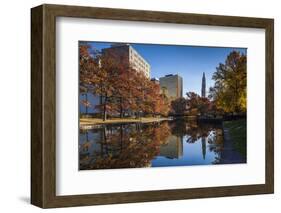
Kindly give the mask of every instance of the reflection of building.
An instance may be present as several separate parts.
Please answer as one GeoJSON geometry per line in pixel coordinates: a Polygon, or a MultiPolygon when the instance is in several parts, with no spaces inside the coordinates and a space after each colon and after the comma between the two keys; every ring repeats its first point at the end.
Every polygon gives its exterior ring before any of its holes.
{"type": "Polygon", "coordinates": [[[179,98],[183,96],[183,82],[182,77],[178,75],[174,75],[170,74],[160,78],[160,85],[162,93],[163,93],[169,98],[172,100],[179,98]]]}
{"type": "Polygon", "coordinates": [[[134,49],[131,45],[127,44],[114,44],[110,46],[112,47],[102,49],[102,52],[105,53],[109,51],[119,58],[121,60],[126,60],[136,71],[143,72],[144,75],[148,78],[150,78],[150,64],[134,49]]]}
{"type": "Polygon", "coordinates": [[[203,72],[202,82],[201,93],[201,97],[204,97],[205,99],[206,95],[206,84],[205,73],[203,72]]]}
{"type": "Polygon", "coordinates": [[[168,158],[171,159],[178,158],[182,156],[183,156],[183,138],[178,136],[172,135],[170,136],[169,136],[166,143],[160,146],[160,151],[159,156],[163,156],[168,158]]]}
{"type": "Polygon", "coordinates": [[[202,137],[201,139],[202,147],[202,155],[204,160],[205,160],[206,154],[206,137],[202,137]]]}

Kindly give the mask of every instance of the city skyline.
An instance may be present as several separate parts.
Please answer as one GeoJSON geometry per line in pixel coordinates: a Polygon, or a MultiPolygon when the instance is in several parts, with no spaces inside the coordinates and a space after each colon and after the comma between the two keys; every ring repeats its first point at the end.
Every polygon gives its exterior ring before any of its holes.
{"type": "MultiPolygon", "coordinates": [[[[230,52],[234,50],[238,51],[246,55],[246,48],[218,47],[189,46],[175,45],[143,44],[129,43],[151,66],[151,73],[150,78],[160,78],[170,74],[179,75],[183,78],[183,97],[188,92],[192,91],[201,96],[201,85],[203,72],[205,73],[206,81],[206,96],[208,95],[209,87],[213,86],[214,82],[212,79],[212,74],[216,71],[216,67],[221,63],[223,63],[230,52]]],[[[105,48],[109,48],[115,42],[87,42],[91,47],[100,51],[105,48]]]]}
{"type": "Polygon", "coordinates": [[[113,169],[132,168],[182,166],[247,163],[247,49],[222,47],[203,47],[175,45],[141,44],[79,41],[79,157],[79,170],[113,169]]]}

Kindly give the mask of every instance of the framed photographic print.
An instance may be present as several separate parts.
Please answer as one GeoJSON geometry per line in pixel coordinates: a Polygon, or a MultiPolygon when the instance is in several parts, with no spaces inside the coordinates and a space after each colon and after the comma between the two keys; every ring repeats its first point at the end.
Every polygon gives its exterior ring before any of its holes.
{"type": "Polygon", "coordinates": [[[274,23],[272,19],[207,15],[118,9],[54,5],[42,5],[31,9],[31,71],[32,81],[31,172],[31,204],[44,208],[169,200],[274,193],[274,23]]]}

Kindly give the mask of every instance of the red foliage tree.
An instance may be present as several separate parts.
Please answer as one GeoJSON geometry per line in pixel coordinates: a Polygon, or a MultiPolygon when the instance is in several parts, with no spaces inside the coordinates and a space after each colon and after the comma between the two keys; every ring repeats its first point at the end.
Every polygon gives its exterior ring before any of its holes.
{"type": "Polygon", "coordinates": [[[146,77],[145,77],[143,73],[132,68],[129,64],[126,55],[121,56],[117,53],[113,51],[100,52],[96,51],[91,53],[91,48],[86,45],[80,45],[79,49],[80,59],[79,66],[80,64],[80,87],[90,89],[93,94],[101,97],[101,104],[94,106],[101,111],[103,115],[103,119],[107,120],[107,113],[119,113],[122,118],[125,112],[136,113],[139,117],[140,113],[153,115],[158,114],[167,115],[169,110],[169,103],[164,95],[161,95],[159,86],[146,77]]]}

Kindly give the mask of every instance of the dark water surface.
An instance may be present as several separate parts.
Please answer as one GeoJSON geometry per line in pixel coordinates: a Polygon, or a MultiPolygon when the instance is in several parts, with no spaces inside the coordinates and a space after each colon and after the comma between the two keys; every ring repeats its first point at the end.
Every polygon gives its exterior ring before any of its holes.
{"type": "Polygon", "coordinates": [[[245,159],[240,158],[240,155],[229,149],[224,153],[224,143],[223,131],[221,125],[207,124],[197,124],[199,123],[183,120],[174,120],[172,121],[163,121],[159,123],[133,124],[122,124],[98,125],[92,129],[88,130],[80,130],[79,139],[79,170],[103,169],[126,168],[157,167],[199,165],[205,165],[225,163],[245,163],[245,159]],[[226,152],[228,156],[224,156],[226,152]]]}

